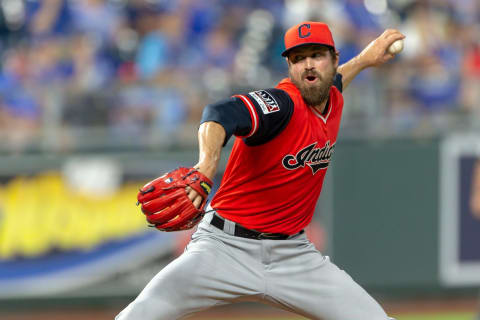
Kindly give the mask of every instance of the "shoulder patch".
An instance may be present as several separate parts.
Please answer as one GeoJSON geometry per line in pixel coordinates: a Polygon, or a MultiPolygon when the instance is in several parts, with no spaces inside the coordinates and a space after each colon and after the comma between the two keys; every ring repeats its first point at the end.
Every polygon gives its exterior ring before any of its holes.
{"type": "Polygon", "coordinates": [[[280,110],[280,106],[279,105],[275,99],[271,94],[264,90],[257,90],[259,91],[254,91],[249,93],[250,96],[254,98],[261,108],[264,114],[267,114],[279,111],[280,110]]]}

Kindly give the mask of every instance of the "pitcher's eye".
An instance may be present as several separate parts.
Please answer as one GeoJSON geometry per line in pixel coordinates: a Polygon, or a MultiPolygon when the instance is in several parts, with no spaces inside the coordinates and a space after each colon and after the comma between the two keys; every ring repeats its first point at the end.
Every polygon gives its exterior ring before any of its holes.
{"type": "Polygon", "coordinates": [[[315,58],[323,57],[327,54],[323,51],[319,52],[316,52],[312,54],[312,57],[315,58]]]}
{"type": "Polygon", "coordinates": [[[294,57],[293,62],[296,63],[304,59],[305,57],[301,55],[298,55],[294,57]]]}

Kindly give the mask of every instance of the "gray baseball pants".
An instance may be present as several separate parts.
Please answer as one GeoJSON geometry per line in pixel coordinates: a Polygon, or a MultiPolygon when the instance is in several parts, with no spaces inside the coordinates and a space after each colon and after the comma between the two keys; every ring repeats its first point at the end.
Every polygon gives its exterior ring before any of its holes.
{"type": "Polygon", "coordinates": [[[385,320],[390,319],[378,303],[347,274],[319,252],[303,233],[286,240],[253,240],[230,235],[234,223],[227,220],[223,231],[209,224],[214,213],[208,213],[202,221],[183,254],[160,271],[148,284],[135,300],[126,307],[115,319],[120,320],[156,320],[179,319],[210,307],[243,301],[256,301],[284,309],[311,319],[332,320],[385,320]]]}

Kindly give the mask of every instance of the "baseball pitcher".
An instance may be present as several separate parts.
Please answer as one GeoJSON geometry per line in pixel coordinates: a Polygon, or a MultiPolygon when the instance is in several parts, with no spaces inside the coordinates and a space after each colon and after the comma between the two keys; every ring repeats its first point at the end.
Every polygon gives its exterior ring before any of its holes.
{"type": "Polygon", "coordinates": [[[138,194],[138,201],[148,222],[163,231],[173,231],[191,228],[201,221],[184,253],[158,273],[133,302],[128,305],[115,319],[124,320],[179,319],[210,307],[242,301],[256,301],[287,310],[311,319],[334,320],[390,320],[379,304],[347,274],[316,249],[306,237],[303,229],[310,223],[326,172],[335,150],[343,105],[342,93],[359,72],[369,67],[381,65],[395,56],[389,46],[405,37],[398,30],[387,30],[374,40],[357,56],[338,67],[339,56],[329,28],[325,23],[305,21],[291,28],[284,34],[285,50],[282,54],[288,63],[289,76],[278,83],[276,87],[236,95],[205,107],[198,134],[199,142],[199,162],[192,168],[179,168],[156,179],[144,186],[138,194]],[[220,186],[209,206],[205,203],[212,186],[212,179],[216,171],[222,148],[233,135],[235,142],[220,186]]]}

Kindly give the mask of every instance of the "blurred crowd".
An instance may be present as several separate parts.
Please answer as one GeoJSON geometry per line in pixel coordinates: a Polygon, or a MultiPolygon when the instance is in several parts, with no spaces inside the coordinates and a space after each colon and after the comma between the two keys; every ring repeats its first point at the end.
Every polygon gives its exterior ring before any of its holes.
{"type": "Polygon", "coordinates": [[[204,105],[235,93],[273,86],[287,73],[286,63],[280,54],[283,50],[283,32],[290,26],[306,19],[325,21],[331,25],[342,63],[351,58],[387,27],[399,28],[406,36],[405,50],[385,66],[362,73],[345,93],[347,97],[343,125],[347,134],[387,136],[436,134],[452,130],[479,127],[480,110],[480,3],[475,0],[203,0],[0,0],[0,150],[16,153],[45,148],[68,151],[91,145],[116,147],[141,146],[156,147],[195,143],[195,131],[204,105]]]}

